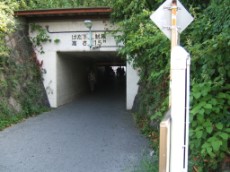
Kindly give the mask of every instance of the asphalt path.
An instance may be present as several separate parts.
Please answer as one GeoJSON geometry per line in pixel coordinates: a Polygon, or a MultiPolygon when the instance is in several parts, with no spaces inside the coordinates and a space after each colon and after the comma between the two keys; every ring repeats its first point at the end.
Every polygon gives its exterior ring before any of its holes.
{"type": "Polygon", "coordinates": [[[27,119],[20,123],[4,130],[0,132],[0,172],[127,172],[132,171],[142,158],[142,157],[148,150],[148,142],[135,126],[131,113],[125,110],[125,96],[124,91],[119,90],[105,90],[93,93],[82,97],[69,104],[63,106],[35,117],[27,119]]]}

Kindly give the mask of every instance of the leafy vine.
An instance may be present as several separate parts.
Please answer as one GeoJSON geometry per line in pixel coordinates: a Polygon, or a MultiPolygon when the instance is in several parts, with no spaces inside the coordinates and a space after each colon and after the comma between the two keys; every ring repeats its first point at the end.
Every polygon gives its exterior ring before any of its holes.
{"type": "MultiPolygon", "coordinates": [[[[31,31],[32,33],[35,32],[37,33],[36,36],[32,37],[30,37],[31,40],[35,49],[38,47],[38,49],[37,49],[39,53],[43,54],[45,53],[43,48],[43,44],[46,43],[51,43],[52,41],[52,40],[48,34],[46,30],[46,29],[39,25],[34,23],[30,24],[31,31]]],[[[57,44],[61,41],[59,39],[55,39],[54,42],[56,44],[57,44]]]]}

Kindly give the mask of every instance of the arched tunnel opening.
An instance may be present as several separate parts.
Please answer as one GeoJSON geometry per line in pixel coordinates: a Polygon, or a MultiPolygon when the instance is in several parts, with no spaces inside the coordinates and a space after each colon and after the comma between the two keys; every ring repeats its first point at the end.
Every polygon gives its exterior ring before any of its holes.
{"type": "Polygon", "coordinates": [[[122,96],[125,98],[126,92],[126,61],[119,56],[116,52],[103,52],[93,51],[91,52],[58,52],[57,55],[57,105],[59,106],[70,102],[84,95],[91,94],[99,96],[114,94],[122,96]],[[91,87],[92,83],[91,74],[93,73],[95,80],[94,88],[91,87]]]}

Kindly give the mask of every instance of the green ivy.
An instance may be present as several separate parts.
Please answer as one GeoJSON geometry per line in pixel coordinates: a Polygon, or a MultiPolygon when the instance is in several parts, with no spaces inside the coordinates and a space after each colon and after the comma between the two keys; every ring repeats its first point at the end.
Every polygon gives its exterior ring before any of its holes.
{"type": "Polygon", "coordinates": [[[230,153],[228,149],[228,144],[230,133],[230,127],[229,123],[230,117],[229,109],[230,105],[230,90],[224,93],[219,89],[226,89],[225,87],[220,85],[216,85],[216,83],[209,82],[197,83],[193,81],[192,93],[191,97],[192,101],[192,108],[190,117],[191,123],[190,136],[190,140],[191,158],[199,159],[199,162],[206,160],[208,163],[204,164],[203,168],[209,167],[214,169],[218,167],[218,163],[220,163],[226,155],[230,153]]]}
{"type": "MultiPolygon", "coordinates": [[[[230,101],[230,60],[229,56],[230,52],[230,0],[224,0],[217,1],[213,0],[201,1],[198,0],[191,2],[184,0],[183,3],[191,12],[195,18],[194,22],[181,34],[181,44],[190,53],[192,58],[191,69],[191,87],[190,140],[190,155],[189,163],[190,171],[197,168],[200,172],[204,171],[219,170],[225,157],[229,155],[228,145],[229,141],[230,101]]],[[[152,22],[149,18],[151,13],[150,9],[159,5],[158,3],[163,1],[142,1],[140,2],[128,0],[118,0],[114,5],[113,20],[118,23],[123,33],[118,37],[118,41],[123,42],[125,46],[120,50],[120,54],[127,58],[134,63],[134,67],[138,68],[140,76],[139,86],[139,94],[140,101],[138,114],[145,117],[140,119],[147,119],[152,122],[153,126],[152,131],[159,132],[159,124],[161,120],[168,108],[169,59],[170,45],[167,39],[152,22]],[[125,10],[119,10],[125,8],[125,10]]],[[[150,133],[149,128],[144,125],[144,130],[150,133]]],[[[155,144],[159,143],[155,140],[155,144]]],[[[159,147],[155,145],[154,148],[159,147]]]]}
{"type": "MultiPolygon", "coordinates": [[[[30,24],[31,32],[31,33],[36,32],[36,36],[32,37],[30,37],[30,39],[35,49],[37,49],[39,53],[43,54],[44,53],[45,53],[43,48],[43,44],[47,43],[51,43],[52,41],[52,40],[48,34],[47,30],[41,26],[37,24],[34,23],[30,24]]],[[[54,38],[54,43],[57,44],[61,43],[60,42],[60,39],[56,38],[55,40],[54,38]]]]}
{"type": "Polygon", "coordinates": [[[185,45],[191,54],[192,58],[192,66],[191,70],[192,77],[191,100],[191,108],[190,119],[191,123],[190,128],[190,161],[193,161],[192,165],[201,171],[209,171],[215,169],[220,169],[223,159],[230,153],[228,147],[230,136],[230,126],[229,122],[230,118],[230,64],[229,56],[230,52],[230,32],[228,28],[230,27],[230,2],[227,0],[222,0],[217,3],[217,2],[213,0],[206,10],[198,15],[193,24],[186,32],[186,37],[182,38],[186,43],[185,45]]]}
{"type": "Polygon", "coordinates": [[[46,30],[46,29],[39,25],[34,23],[32,23],[31,25],[30,23],[31,33],[36,32],[36,36],[30,38],[32,42],[35,49],[38,47],[37,51],[41,53],[41,54],[45,53],[43,49],[43,44],[48,42],[52,42],[52,41],[46,30]]]}

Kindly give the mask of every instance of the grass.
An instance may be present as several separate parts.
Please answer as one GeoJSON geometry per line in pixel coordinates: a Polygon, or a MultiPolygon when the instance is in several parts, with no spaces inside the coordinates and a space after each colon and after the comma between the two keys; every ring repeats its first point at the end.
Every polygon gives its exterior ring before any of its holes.
{"type": "Polygon", "coordinates": [[[150,125],[149,120],[147,117],[136,114],[133,114],[133,118],[134,118],[136,124],[140,130],[142,134],[146,136],[149,141],[150,146],[156,153],[155,152],[152,156],[148,155],[145,155],[137,166],[131,171],[127,171],[130,172],[158,172],[159,168],[159,158],[158,151],[159,137],[159,133],[158,133],[152,129],[150,125]]]}
{"type": "Polygon", "coordinates": [[[148,157],[142,159],[138,167],[134,169],[134,171],[132,172],[158,172],[158,156],[154,156],[150,158],[146,158],[148,157]]]}
{"type": "Polygon", "coordinates": [[[125,172],[158,172],[158,156],[154,155],[155,156],[145,155],[141,160],[134,168],[130,169],[130,168],[125,170],[125,172]]]}
{"type": "Polygon", "coordinates": [[[15,115],[13,116],[0,116],[0,131],[12,125],[13,124],[15,124],[23,120],[25,118],[21,115],[15,115]]]}
{"type": "Polygon", "coordinates": [[[25,113],[14,115],[4,115],[0,114],[0,131],[4,130],[5,128],[9,127],[14,124],[16,124],[30,117],[35,116],[42,113],[43,112],[45,112],[49,110],[49,108],[44,108],[46,107],[39,109],[40,110],[35,112],[35,113],[27,115],[29,114],[25,113]]]}

